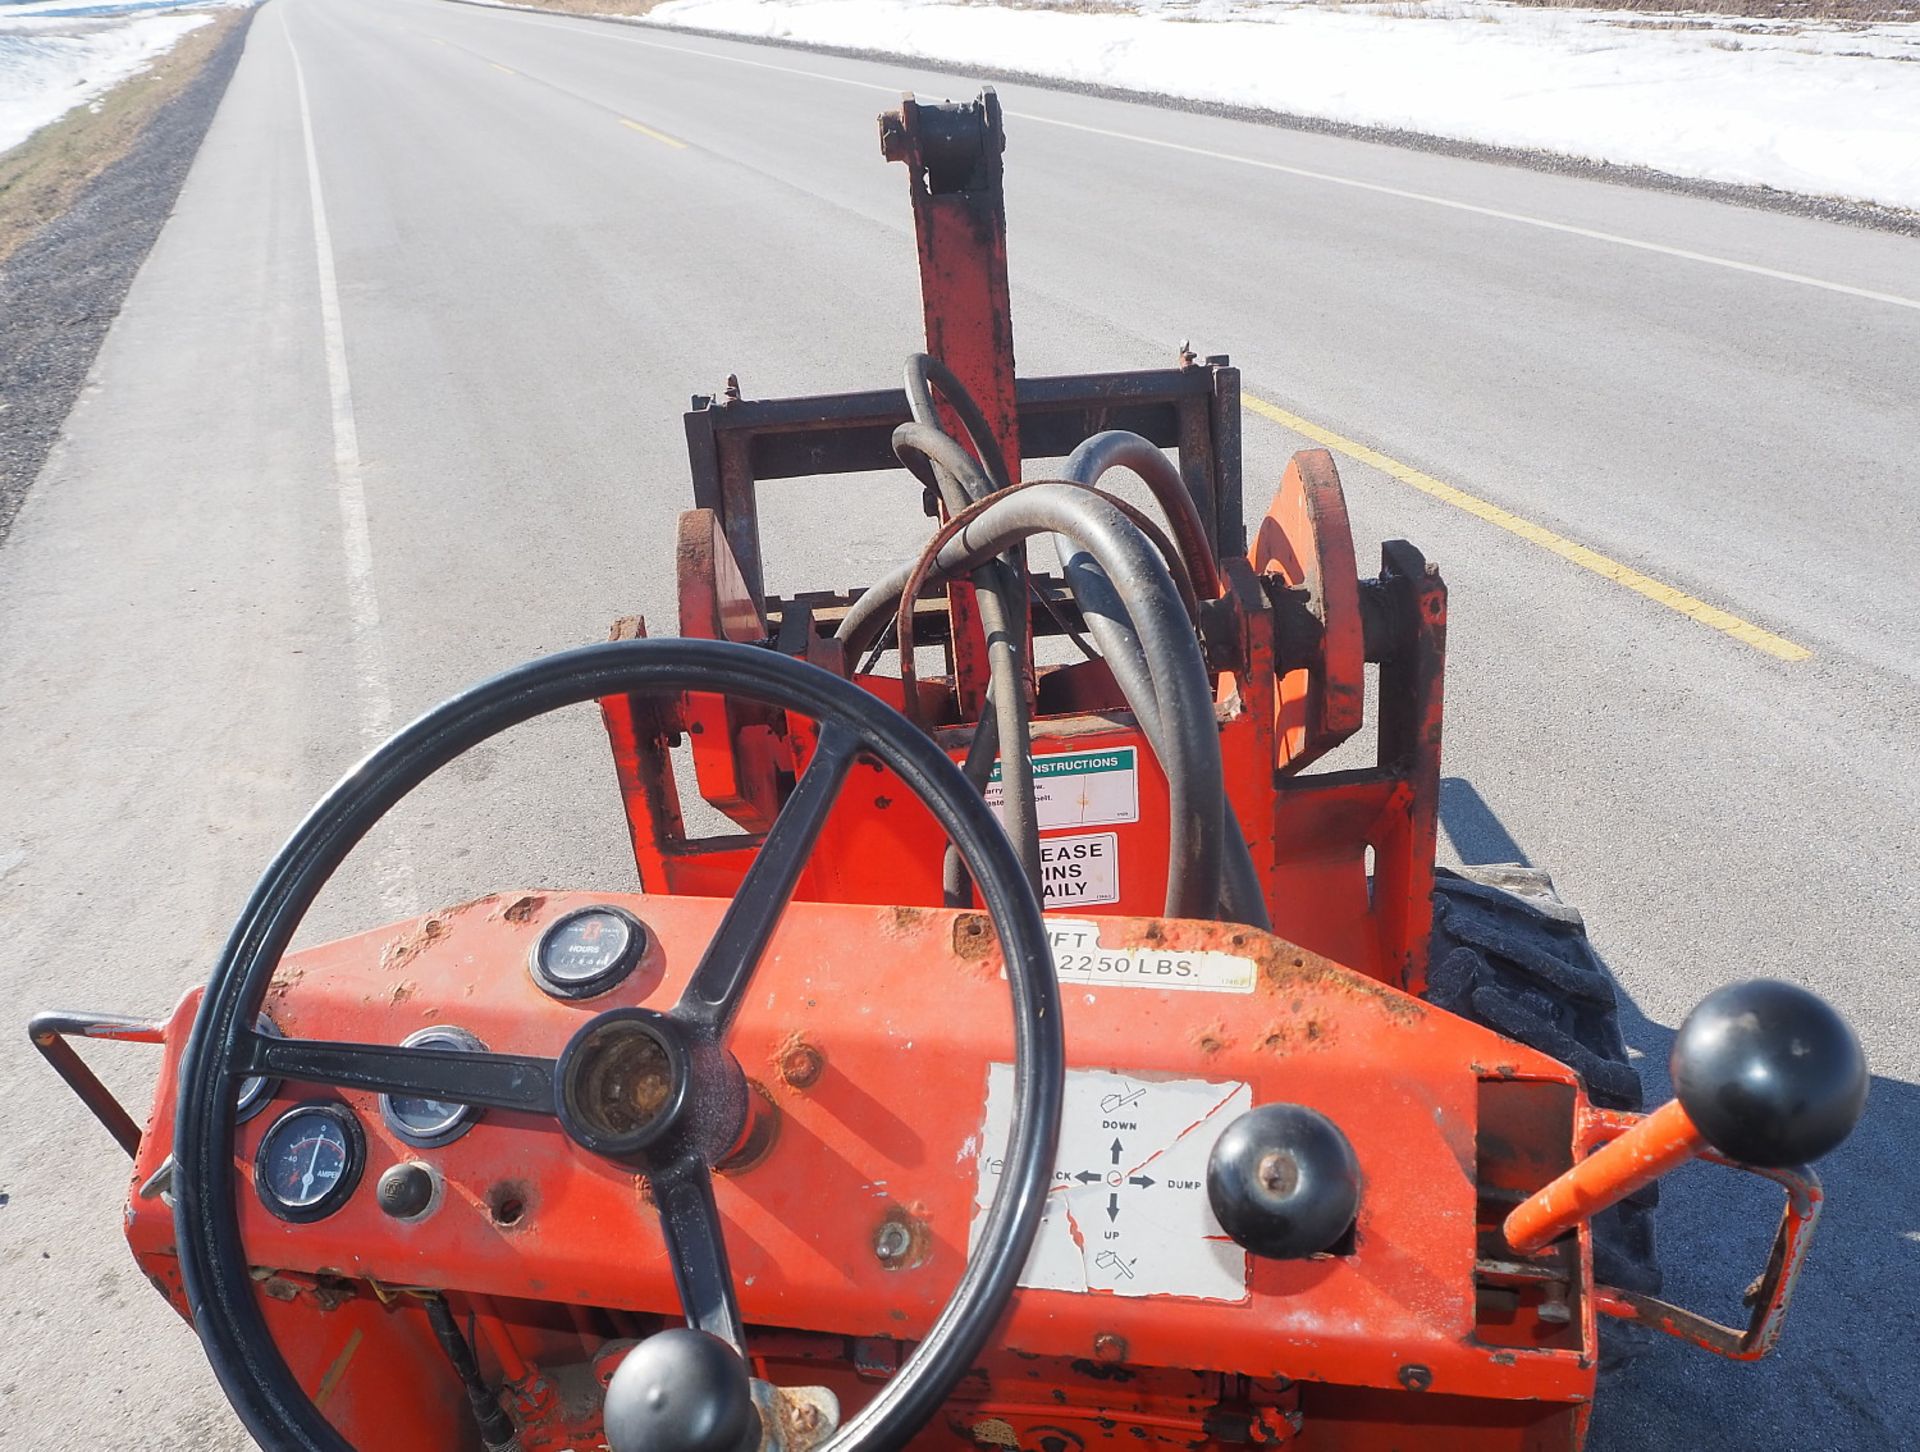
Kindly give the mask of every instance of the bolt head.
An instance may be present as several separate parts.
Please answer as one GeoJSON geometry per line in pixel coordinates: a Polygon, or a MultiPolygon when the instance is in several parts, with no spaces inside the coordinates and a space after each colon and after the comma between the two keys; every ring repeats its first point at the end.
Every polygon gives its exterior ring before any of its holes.
{"type": "Polygon", "coordinates": [[[806,1089],[817,1083],[824,1071],[825,1059],[820,1050],[810,1044],[800,1043],[789,1048],[782,1056],[780,1064],[781,1077],[788,1086],[797,1089],[806,1089]]]}

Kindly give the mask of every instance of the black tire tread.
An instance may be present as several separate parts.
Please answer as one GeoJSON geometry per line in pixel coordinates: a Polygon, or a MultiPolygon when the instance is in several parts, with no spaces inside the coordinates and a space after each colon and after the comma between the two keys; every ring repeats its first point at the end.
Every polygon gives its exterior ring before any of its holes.
{"type": "MultiPolygon", "coordinates": [[[[1644,1108],[1643,1090],[1620,1029],[1617,989],[1611,972],[1591,947],[1580,912],[1560,900],[1547,873],[1531,867],[1509,864],[1436,871],[1427,999],[1433,1003],[1568,1064],[1581,1077],[1591,1101],[1599,1107],[1638,1112],[1644,1108]]],[[[1657,1183],[1594,1218],[1594,1273],[1599,1281],[1646,1295],[1658,1295],[1662,1283],[1654,1236],[1657,1183]]]]}

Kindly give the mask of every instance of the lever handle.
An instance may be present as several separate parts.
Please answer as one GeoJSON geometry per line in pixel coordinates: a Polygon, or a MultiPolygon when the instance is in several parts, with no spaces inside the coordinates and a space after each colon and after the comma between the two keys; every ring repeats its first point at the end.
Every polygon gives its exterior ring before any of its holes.
{"type": "Polygon", "coordinates": [[[1854,1032],[1823,999],[1797,986],[1773,980],[1750,980],[1718,989],[1695,1007],[1676,1036],[1669,1065],[1677,1097],[1547,1185],[1509,1214],[1503,1230],[1509,1243],[1520,1252],[1534,1251],[1708,1148],[1739,1163],[1772,1168],[1807,1163],[1831,1151],[1847,1138],[1864,1110],[1869,1078],[1863,1053],[1854,1032]]]}

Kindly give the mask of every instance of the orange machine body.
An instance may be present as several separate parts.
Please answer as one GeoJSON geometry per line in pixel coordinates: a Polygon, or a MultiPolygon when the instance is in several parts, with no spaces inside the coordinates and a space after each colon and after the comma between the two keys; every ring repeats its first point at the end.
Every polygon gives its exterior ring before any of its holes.
{"type": "MultiPolygon", "coordinates": [[[[1260,1442],[1363,1449],[1395,1447],[1411,1425],[1431,1448],[1576,1447],[1596,1373],[1585,1232],[1530,1267],[1512,1267],[1492,1249],[1502,1215],[1570,1164],[1581,1091],[1565,1067],[1281,939],[1224,924],[1092,916],[1070,926],[1098,954],[1227,970],[1228,990],[1090,981],[1063,984],[1070,1073],[1116,1076],[1149,1091],[1174,1083],[1228,1103],[1297,1101],[1334,1115],[1353,1143],[1365,1179],[1356,1231],[1339,1253],[1290,1264],[1251,1258],[1221,1237],[1207,1295],[1138,1294],[1099,1285],[1022,1289],[989,1357],[916,1446],[1048,1445],[1044,1427],[1062,1428],[1063,1444],[1260,1442]]],[[[983,917],[949,910],[796,903],[781,927],[734,1031],[734,1052],[773,1106],[774,1139],[757,1161],[718,1179],[718,1203],[753,1351],[771,1380],[832,1385],[855,1408],[936,1316],[960,1271],[998,1151],[987,1117],[990,1065],[1011,1060],[1011,1027],[997,946],[983,917]],[[911,1255],[889,1266],[874,1248],[889,1223],[906,1228],[911,1255]]],[[[678,1314],[673,1277],[640,1179],[574,1146],[553,1124],[490,1112],[453,1144],[422,1151],[392,1137],[374,1096],[282,1085],[237,1137],[244,1164],[278,1113],[316,1096],[344,1101],[365,1129],[368,1160],[360,1188],[337,1213],[310,1225],[276,1220],[243,1188],[240,1223],[270,1319],[292,1366],[355,1447],[371,1452],[453,1444],[459,1396],[412,1292],[435,1287],[471,1316],[483,1360],[506,1384],[531,1449],[593,1445],[598,1419],[589,1379],[610,1374],[609,1350],[678,1314]],[[415,1225],[382,1214],[371,1184],[400,1158],[430,1163],[443,1188],[437,1209],[415,1225]]],[[[532,893],[490,899],[290,956],[277,977],[267,1012],[292,1037],[392,1043],[428,1023],[457,1024],[495,1050],[552,1053],[592,1013],[617,1003],[670,1004],[725,907],[707,898],[532,893]],[[588,1006],[549,998],[524,966],[541,928],[563,911],[599,899],[618,902],[646,923],[654,946],[626,984],[588,1006]]],[[[1135,1142],[1124,1110],[1064,1126],[1055,1211],[1090,1268],[1117,1213],[1173,1237],[1191,1229],[1192,1185],[1164,1186],[1175,1147],[1135,1142]]],[[[145,1272],[180,1305],[171,1213],[162,1196],[134,1192],[127,1232],[145,1272]]],[[[164,1111],[141,1142],[133,1181],[145,1186],[171,1151],[164,1111]]],[[[164,1110],[196,994],[173,1015],[157,1102],[164,1110]]]]}

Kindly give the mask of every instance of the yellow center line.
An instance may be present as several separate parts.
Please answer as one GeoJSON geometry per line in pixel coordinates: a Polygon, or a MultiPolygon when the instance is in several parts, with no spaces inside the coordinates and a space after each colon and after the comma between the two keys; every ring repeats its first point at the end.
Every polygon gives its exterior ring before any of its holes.
{"type": "Polygon", "coordinates": [[[686,149],[688,143],[624,116],[619,118],[623,126],[676,149],[686,149]]]}
{"type": "Polygon", "coordinates": [[[494,62],[488,62],[495,69],[509,75],[518,74],[507,66],[494,62]]]}
{"type": "Polygon", "coordinates": [[[1534,544],[1570,562],[1780,660],[1794,662],[1810,659],[1812,651],[1505,509],[1243,391],[1242,400],[1245,407],[1291,431],[1534,544]]]}

